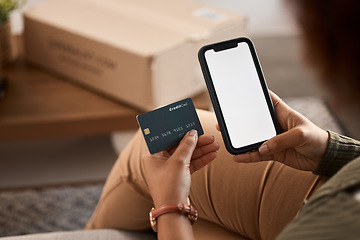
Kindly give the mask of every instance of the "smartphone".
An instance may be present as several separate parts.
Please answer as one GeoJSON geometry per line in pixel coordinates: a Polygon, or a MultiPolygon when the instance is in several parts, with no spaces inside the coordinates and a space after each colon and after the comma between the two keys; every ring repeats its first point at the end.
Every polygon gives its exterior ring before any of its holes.
{"type": "Polygon", "coordinates": [[[258,149],[262,143],[280,133],[280,128],[268,90],[254,46],[250,39],[246,38],[238,38],[205,46],[200,49],[198,54],[199,60],[208,90],[226,148],[229,153],[234,154],[239,154],[258,149]]]}

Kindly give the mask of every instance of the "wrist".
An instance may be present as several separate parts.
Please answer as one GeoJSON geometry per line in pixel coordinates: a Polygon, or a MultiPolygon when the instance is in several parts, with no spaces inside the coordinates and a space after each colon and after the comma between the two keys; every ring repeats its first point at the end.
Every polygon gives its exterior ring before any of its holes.
{"type": "Polygon", "coordinates": [[[173,215],[174,213],[182,215],[188,218],[188,220],[192,223],[197,220],[198,217],[197,212],[195,208],[189,204],[185,203],[180,203],[178,204],[168,204],[162,205],[152,209],[149,214],[151,227],[156,233],[157,231],[157,218],[168,214],[172,214],[173,215]]]}
{"type": "Polygon", "coordinates": [[[165,214],[159,217],[158,218],[158,228],[159,228],[157,233],[158,239],[182,239],[193,240],[194,238],[192,229],[192,225],[191,223],[186,216],[175,213],[168,213],[170,214],[165,214]]]}
{"type": "Polygon", "coordinates": [[[185,197],[178,197],[170,198],[154,199],[154,207],[156,208],[161,206],[166,205],[177,203],[181,203],[190,204],[190,200],[187,196],[185,197]]]}

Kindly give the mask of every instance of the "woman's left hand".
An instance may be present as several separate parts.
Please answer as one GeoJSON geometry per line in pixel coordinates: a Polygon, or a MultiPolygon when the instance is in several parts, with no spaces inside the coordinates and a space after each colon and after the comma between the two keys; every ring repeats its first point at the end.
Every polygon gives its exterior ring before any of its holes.
{"type": "Polygon", "coordinates": [[[208,136],[204,136],[198,137],[196,130],[192,130],[186,134],[178,146],[175,148],[163,151],[152,155],[148,154],[142,159],[143,163],[143,171],[153,199],[155,207],[167,204],[187,203],[187,199],[189,194],[191,182],[191,174],[200,169],[212,161],[216,156],[216,152],[220,145],[214,141],[214,137],[208,136]]]}

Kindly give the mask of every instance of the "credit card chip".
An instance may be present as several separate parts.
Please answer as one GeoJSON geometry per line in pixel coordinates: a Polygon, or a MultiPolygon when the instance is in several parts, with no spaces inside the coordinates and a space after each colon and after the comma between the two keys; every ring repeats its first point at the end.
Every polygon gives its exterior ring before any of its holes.
{"type": "Polygon", "coordinates": [[[144,134],[146,135],[150,134],[150,130],[151,129],[147,128],[145,129],[144,130],[144,134]]]}

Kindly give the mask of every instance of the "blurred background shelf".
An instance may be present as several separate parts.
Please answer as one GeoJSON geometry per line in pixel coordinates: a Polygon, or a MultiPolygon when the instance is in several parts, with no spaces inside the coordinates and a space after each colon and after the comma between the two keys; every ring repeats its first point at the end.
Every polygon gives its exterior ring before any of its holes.
{"type": "MultiPolygon", "coordinates": [[[[119,102],[93,92],[83,87],[35,66],[28,64],[21,55],[15,62],[4,67],[3,74],[8,78],[8,85],[5,99],[0,102],[0,189],[8,189],[41,186],[103,182],[117,157],[118,152],[124,147],[138,127],[136,117],[141,111],[119,102]]],[[[208,94],[205,92],[193,98],[195,106],[201,109],[209,109],[210,100],[208,94]]],[[[20,53],[22,53],[22,41],[20,35],[17,40],[19,45],[20,53]]]]}
{"type": "MultiPolygon", "coordinates": [[[[113,131],[121,133],[115,135],[125,143],[130,135],[137,127],[135,117],[139,112],[111,99],[98,95],[83,88],[19,60],[7,68],[9,83],[8,95],[5,100],[0,102],[0,189],[46,185],[95,181],[99,180],[104,181],[116,158],[118,150],[114,151],[113,142],[114,134],[108,134],[113,131]],[[83,101],[73,101],[81,97],[83,101]]],[[[248,16],[249,22],[249,36],[254,42],[269,88],[283,98],[296,97],[319,96],[319,90],[313,80],[313,76],[305,69],[301,61],[300,37],[294,25],[290,13],[286,8],[283,0],[271,0],[267,1],[253,0],[197,0],[197,1],[211,4],[231,10],[248,16]]],[[[22,11],[16,11],[13,16],[13,28],[16,33],[21,33],[22,29],[20,17],[22,11]]],[[[27,7],[47,0],[27,0],[27,7]]],[[[206,102],[207,93],[200,97],[200,102],[206,102]]],[[[195,103],[200,109],[208,106],[200,106],[195,103]]]]}
{"type": "MultiPolygon", "coordinates": [[[[67,81],[67,80],[52,74],[37,67],[29,64],[20,56],[18,60],[11,64],[5,67],[4,72],[8,79],[8,86],[5,99],[0,102],[0,141],[38,139],[60,137],[86,136],[90,135],[109,134],[112,132],[137,128],[136,116],[142,112],[125,104],[100,95],[67,81]]],[[[196,107],[208,109],[209,103],[206,92],[192,99],[196,107]]],[[[19,41],[21,46],[21,37],[18,37],[19,41]]]]}

